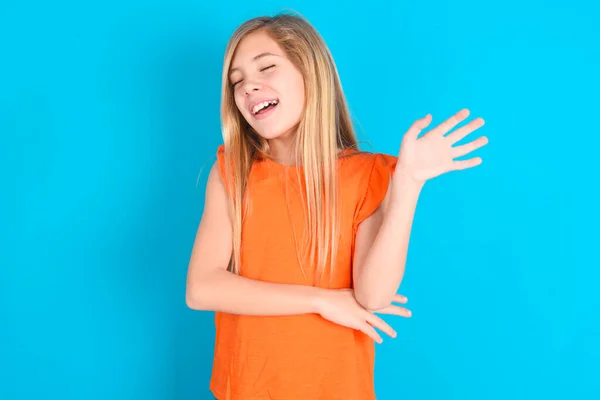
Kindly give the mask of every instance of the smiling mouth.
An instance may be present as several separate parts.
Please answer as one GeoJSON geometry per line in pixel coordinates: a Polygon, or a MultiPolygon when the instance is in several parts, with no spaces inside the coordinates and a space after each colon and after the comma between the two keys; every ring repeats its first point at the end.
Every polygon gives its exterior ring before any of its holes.
{"type": "Polygon", "coordinates": [[[255,105],[251,111],[252,115],[257,116],[258,116],[267,112],[270,110],[274,109],[279,103],[280,102],[276,99],[273,100],[265,101],[255,105]]]}

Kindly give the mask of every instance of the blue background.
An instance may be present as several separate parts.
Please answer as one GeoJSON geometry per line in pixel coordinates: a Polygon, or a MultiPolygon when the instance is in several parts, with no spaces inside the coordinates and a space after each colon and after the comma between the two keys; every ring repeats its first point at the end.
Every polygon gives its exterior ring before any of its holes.
{"type": "Polygon", "coordinates": [[[323,35],[337,62],[347,96],[365,149],[396,155],[403,133],[414,120],[432,112],[434,126],[465,106],[487,122],[473,137],[486,134],[491,143],[476,152],[484,161],[478,168],[444,175],[426,184],[417,210],[406,275],[400,291],[409,297],[412,319],[387,318],[400,334],[377,348],[376,383],[378,399],[600,399],[599,258],[593,250],[597,240],[598,130],[599,12],[593,1],[507,1],[489,4],[475,0],[347,3],[304,1],[105,1],[14,2],[0,6],[0,168],[1,174],[0,399],[208,399],[214,334],[213,314],[186,309],[185,277],[193,239],[203,209],[204,185],[220,140],[219,110],[222,57],[228,37],[242,20],[290,8],[304,14],[323,35]]]}

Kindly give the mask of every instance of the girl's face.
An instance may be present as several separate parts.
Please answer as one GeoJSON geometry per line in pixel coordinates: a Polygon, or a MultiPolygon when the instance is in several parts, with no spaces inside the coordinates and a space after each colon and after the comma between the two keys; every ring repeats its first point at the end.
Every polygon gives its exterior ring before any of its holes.
{"type": "Polygon", "coordinates": [[[241,40],[234,54],[229,74],[229,78],[233,87],[235,103],[243,116],[249,124],[259,135],[268,140],[293,134],[303,112],[305,98],[304,89],[304,80],[300,71],[286,56],[284,52],[277,43],[263,31],[258,31],[248,35],[241,40]]]}

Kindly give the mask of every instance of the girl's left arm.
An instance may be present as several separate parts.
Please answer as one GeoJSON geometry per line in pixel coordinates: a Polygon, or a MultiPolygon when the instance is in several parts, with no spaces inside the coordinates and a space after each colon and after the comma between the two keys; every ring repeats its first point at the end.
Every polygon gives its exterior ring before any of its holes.
{"type": "Polygon", "coordinates": [[[355,241],[355,246],[353,275],[355,298],[367,309],[374,310],[389,306],[399,287],[404,274],[409,239],[417,203],[422,187],[426,181],[447,172],[467,169],[479,165],[482,161],[479,156],[464,160],[455,160],[487,144],[487,137],[483,136],[466,144],[455,145],[469,134],[484,125],[483,119],[478,118],[448,134],[448,132],[465,119],[471,112],[467,109],[463,109],[420,137],[421,130],[428,126],[431,121],[431,114],[414,122],[403,138],[397,164],[384,199],[375,212],[359,224],[355,241]]]}
{"type": "Polygon", "coordinates": [[[410,236],[417,203],[423,185],[403,175],[395,173],[394,177],[391,181],[385,198],[377,210],[358,226],[355,242],[353,278],[355,296],[358,302],[366,308],[372,310],[380,309],[391,304],[392,300],[399,288],[404,274],[410,236]]]}

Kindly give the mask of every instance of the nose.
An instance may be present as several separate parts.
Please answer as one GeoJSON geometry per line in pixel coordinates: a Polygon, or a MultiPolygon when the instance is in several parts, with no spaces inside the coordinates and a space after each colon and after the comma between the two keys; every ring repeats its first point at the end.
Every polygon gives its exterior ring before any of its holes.
{"type": "Polygon", "coordinates": [[[250,94],[259,90],[260,90],[261,86],[259,83],[252,81],[246,81],[244,84],[244,92],[246,95],[250,95],[250,94]]]}

